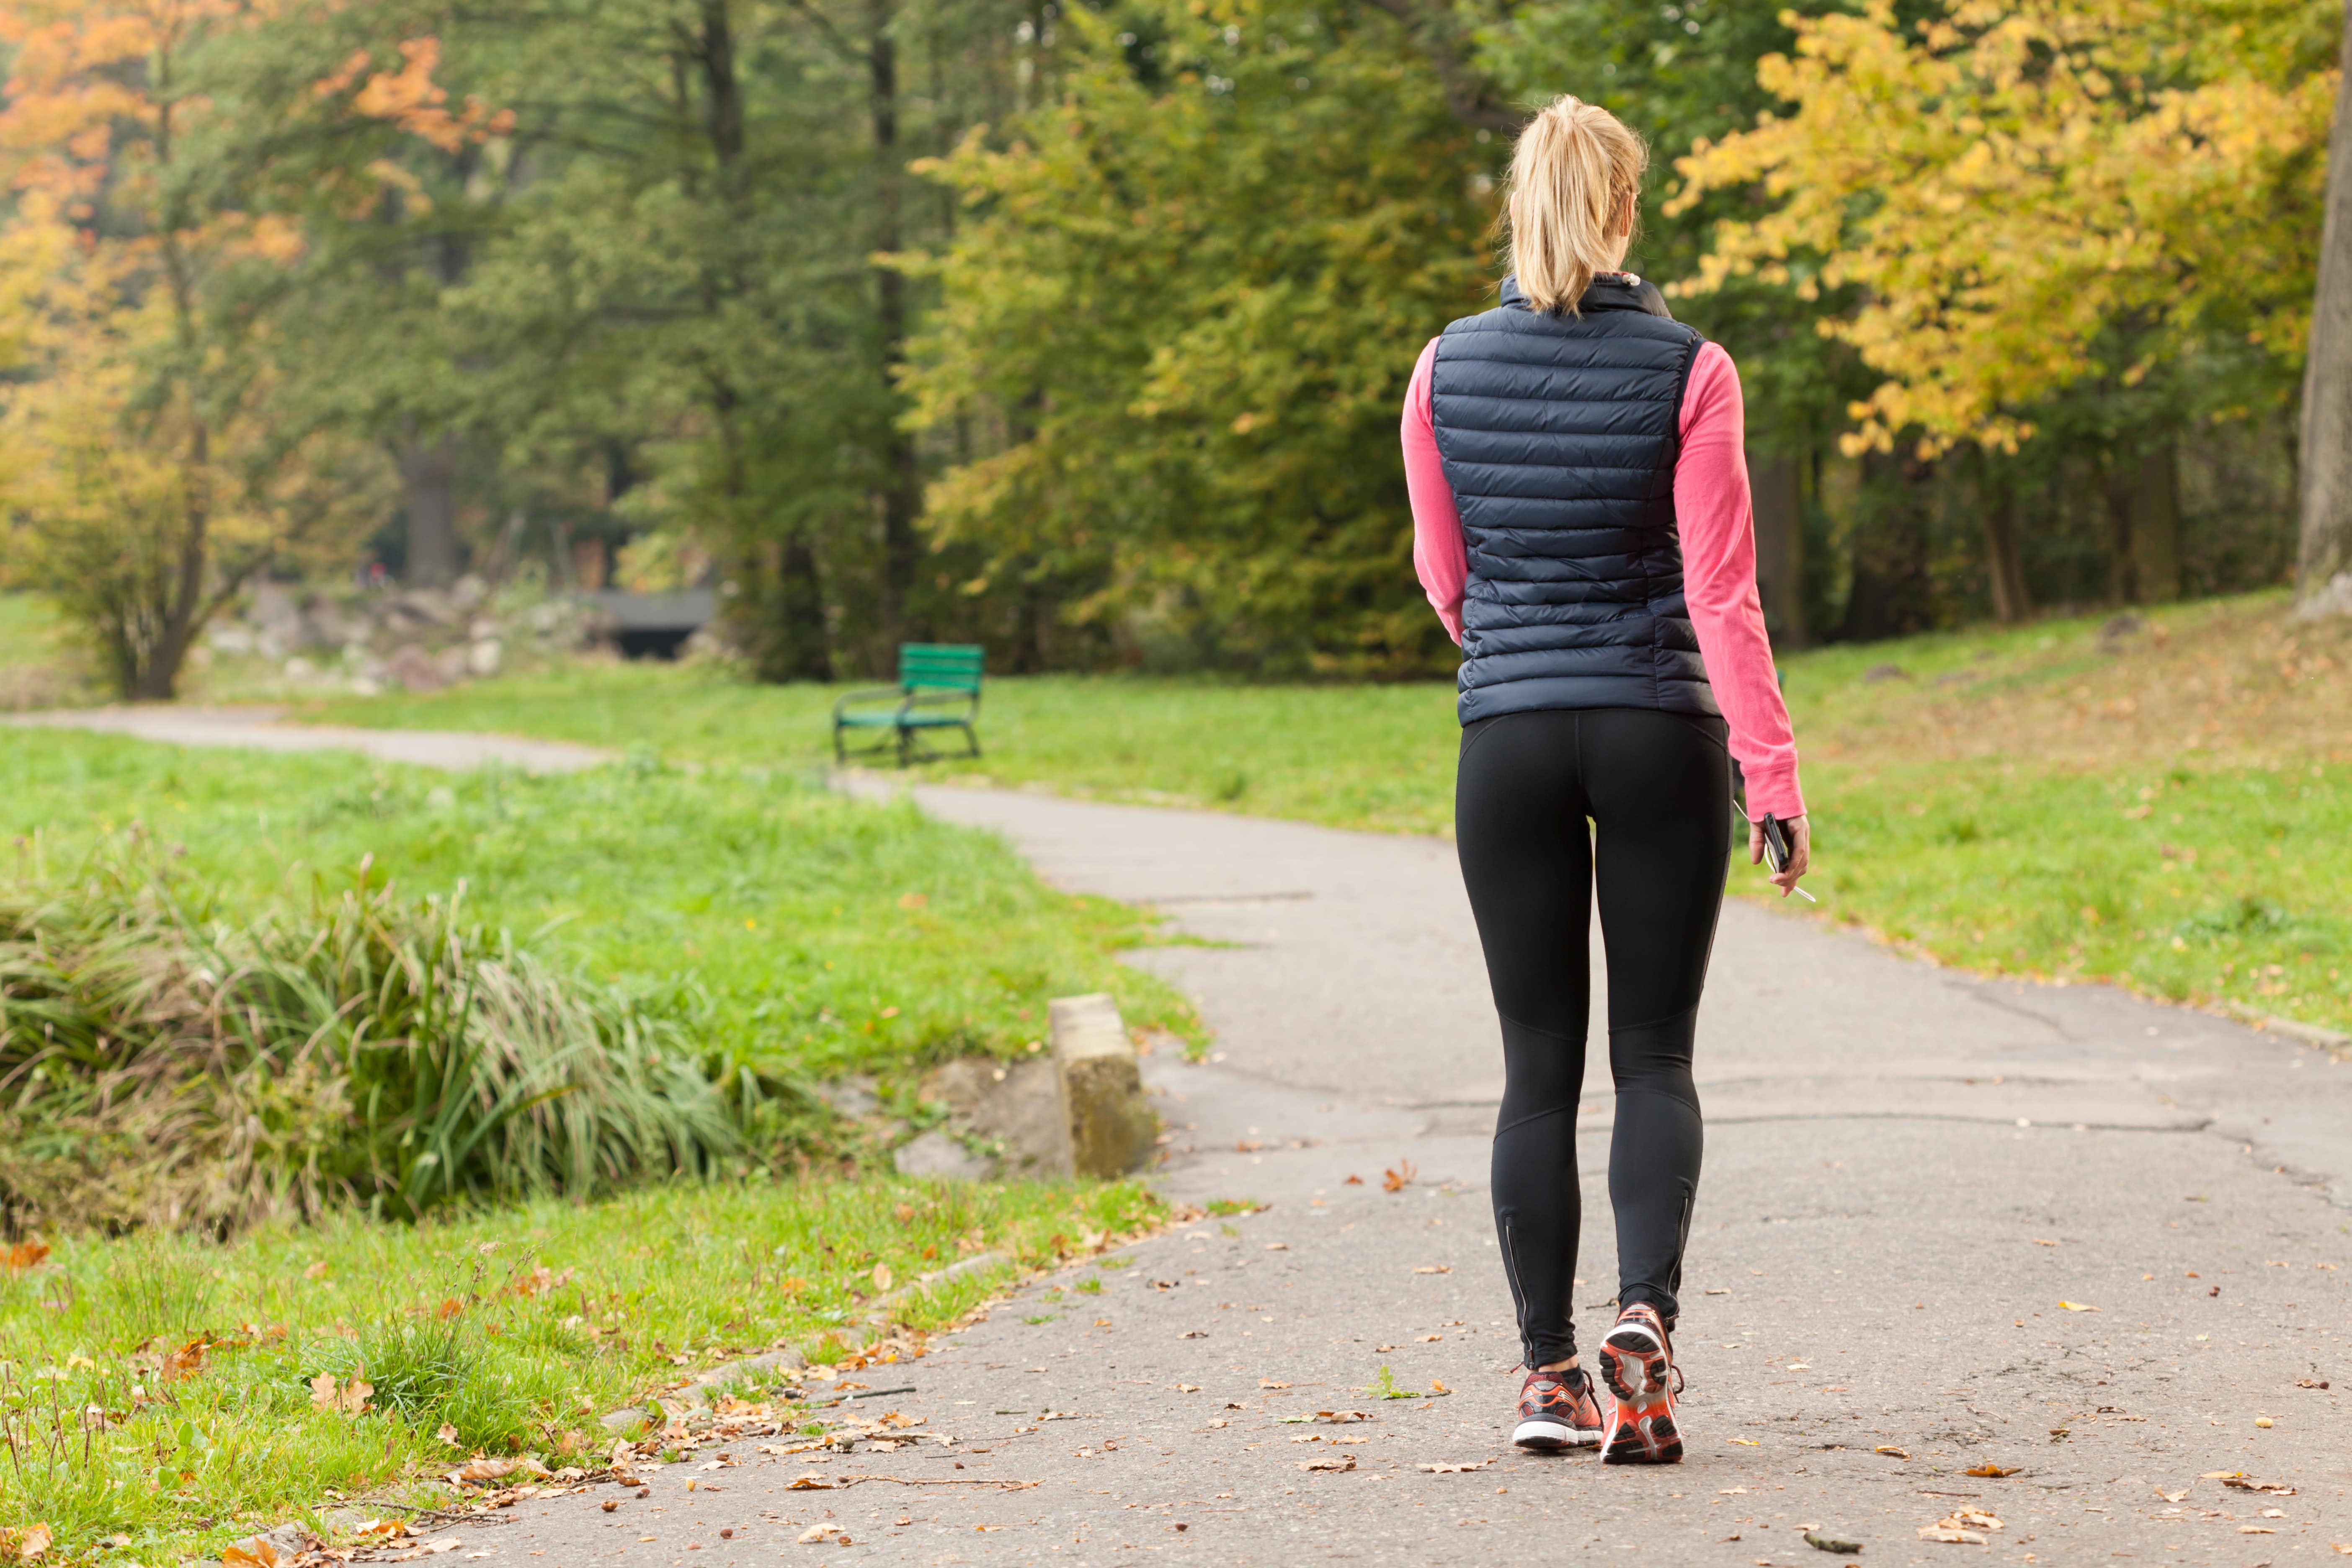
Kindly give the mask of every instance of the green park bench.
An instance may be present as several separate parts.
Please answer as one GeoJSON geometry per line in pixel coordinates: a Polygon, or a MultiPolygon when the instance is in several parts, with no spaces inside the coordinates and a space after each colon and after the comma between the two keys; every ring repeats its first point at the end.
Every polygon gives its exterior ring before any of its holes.
{"type": "Polygon", "coordinates": [[[927,732],[946,729],[961,730],[971,758],[981,754],[973,726],[980,702],[984,649],[977,645],[903,644],[899,649],[898,685],[851,692],[839,700],[834,709],[834,741],[838,763],[851,760],[848,737],[854,731],[880,731],[874,743],[854,753],[860,756],[877,755],[895,747],[899,766],[945,754],[929,750],[922,742],[927,732]]]}

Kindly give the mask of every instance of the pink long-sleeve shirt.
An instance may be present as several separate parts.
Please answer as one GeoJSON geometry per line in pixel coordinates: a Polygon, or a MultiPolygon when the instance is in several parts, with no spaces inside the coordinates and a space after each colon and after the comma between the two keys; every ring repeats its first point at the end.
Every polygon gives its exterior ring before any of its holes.
{"type": "MultiPolygon", "coordinates": [[[[1744,458],[1744,409],[1738,374],[1727,352],[1707,342],[1696,351],[1680,409],[1681,441],[1674,489],[1688,609],[1710,685],[1728,726],[1730,752],[1742,765],[1751,816],[1768,813],[1785,820],[1804,815],[1792,730],[1779,687],[1757,587],[1749,483],[1744,458]]],[[[1414,524],[1415,573],[1449,635],[1459,645],[1468,558],[1454,497],[1445,478],[1434,435],[1432,386],[1436,339],[1422,353],[1408,388],[1402,424],[1404,465],[1414,524]]]]}

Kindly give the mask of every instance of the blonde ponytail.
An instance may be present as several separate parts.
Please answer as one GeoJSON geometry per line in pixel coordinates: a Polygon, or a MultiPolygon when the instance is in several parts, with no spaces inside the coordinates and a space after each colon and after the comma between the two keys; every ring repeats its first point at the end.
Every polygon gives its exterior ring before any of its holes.
{"type": "Polygon", "coordinates": [[[1539,111],[1520,133],[1515,148],[1506,214],[1511,235],[1511,262],[1521,293],[1538,312],[1574,312],[1595,272],[1615,266],[1623,254],[1611,233],[1629,199],[1636,195],[1648,154],[1641,139],[1609,111],[1565,94],[1539,111]]]}

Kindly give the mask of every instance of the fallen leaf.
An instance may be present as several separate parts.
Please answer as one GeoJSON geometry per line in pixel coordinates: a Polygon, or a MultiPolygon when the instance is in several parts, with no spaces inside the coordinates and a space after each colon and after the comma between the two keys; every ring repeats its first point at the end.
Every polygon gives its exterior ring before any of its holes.
{"type": "Polygon", "coordinates": [[[1364,1184],[1363,1180],[1360,1175],[1351,1174],[1344,1180],[1343,1184],[1357,1185],[1364,1184]]]}
{"type": "MultiPolygon", "coordinates": [[[[1451,1266],[1437,1265],[1433,1266],[1420,1266],[1413,1268],[1413,1273],[1427,1275],[1450,1274],[1452,1270],[1451,1266]]],[[[1433,1339],[1439,1337],[1432,1335],[1424,1338],[1433,1339]]]]}
{"type": "Polygon", "coordinates": [[[1908,1460],[1911,1457],[1906,1449],[1893,1446],[1878,1446],[1874,1449],[1874,1453],[1895,1458],[1904,1460],[1908,1460]]]}
{"type": "Polygon", "coordinates": [[[1368,1412],[1358,1410],[1327,1411],[1316,1412],[1313,1418],[1317,1421],[1332,1424],[1348,1424],[1371,1420],[1371,1415],[1368,1412]]]}
{"type": "Polygon", "coordinates": [[[2233,1479],[2243,1479],[2248,1473],[2241,1470],[2201,1472],[2200,1479],[2227,1481],[2233,1479]]]}
{"type": "Polygon", "coordinates": [[[1209,1337],[1205,1331],[1190,1330],[1181,1332],[1177,1337],[1181,1340],[1199,1339],[1209,1337]]]}
{"type": "MultiPolygon", "coordinates": [[[[0,1254],[0,1266],[11,1271],[21,1271],[36,1267],[49,1255],[51,1248],[46,1244],[34,1241],[26,1241],[12,1245],[0,1254]]],[[[35,1525],[27,1529],[47,1532],[47,1525],[35,1525]]],[[[47,1537],[45,1533],[41,1551],[47,1551],[47,1537]]]]}
{"type": "Polygon", "coordinates": [[[2281,1483],[2256,1482],[2242,1474],[2221,1478],[2224,1488],[2277,1496],[2295,1496],[2295,1488],[2281,1483]]]}
{"type": "Polygon", "coordinates": [[[1286,1390],[1294,1385],[1288,1382],[1279,1382],[1261,1377],[1257,1385],[1263,1389],[1286,1390]]]}
{"type": "Polygon", "coordinates": [[[872,1282],[877,1289],[887,1290],[891,1288],[894,1277],[892,1271],[887,1264],[877,1264],[871,1272],[872,1282]]]}
{"type": "Polygon", "coordinates": [[[1179,1383],[1173,1385],[1176,1391],[1185,1393],[1201,1392],[1201,1385],[1179,1383]]]}
{"type": "Polygon", "coordinates": [[[1736,1445],[1752,1447],[1760,1446],[1758,1440],[1740,1438],[1733,1438],[1728,1440],[1736,1445]]]}
{"type": "Polygon", "coordinates": [[[786,1489],[834,1489],[835,1483],[824,1477],[813,1474],[804,1474],[793,1480],[786,1489]]]}
{"type": "Polygon", "coordinates": [[[1987,1538],[1980,1534],[1960,1529],[1937,1525],[1927,1525],[1919,1528],[1917,1534],[1919,1539],[1929,1542],[1958,1544],[1987,1544],[1987,1538]]]}
{"type": "MultiPolygon", "coordinates": [[[[824,1540],[829,1532],[826,1525],[817,1524],[810,1527],[796,1538],[799,1543],[813,1543],[824,1540]]],[[[646,1540],[651,1540],[656,1538],[649,1537],[646,1540]]]]}
{"type": "Polygon", "coordinates": [[[324,1259],[312,1263],[303,1270],[303,1277],[308,1280],[317,1281],[325,1279],[329,1272],[329,1266],[324,1259]]]}
{"type": "MultiPolygon", "coordinates": [[[[1416,1337],[1416,1342],[1434,1342],[1442,1341],[1443,1335],[1432,1333],[1416,1337]]],[[[1423,1270],[1415,1270],[1420,1273],[1423,1270]]]]}
{"type": "Polygon", "coordinates": [[[446,1478],[453,1485],[474,1484],[499,1479],[518,1472],[544,1477],[549,1473],[538,1460],[529,1457],[495,1458],[480,1458],[471,1459],[459,1468],[447,1473],[446,1478]]]}
{"type": "Polygon", "coordinates": [[[2238,1532],[2243,1534],[2273,1534],[2277,1532],[2273,1527],[2252,1525],[2239,1525],[2238,1532]]]}
{"type": "Polygon", "coordinates": [[[1440,1381],[1433,1379],[1431,1389],[1432,1394],[1440,1396],[1448,1395],[1453,1392],[1440,1381]]]}
{"type": "Polygon", "coordinates": [[[2329,1380],[2316,1380],[2305,1378],[2297,1380],[2295,1386],[2302,1388],[2325,1390],[2330,1387],[2329,1380]]]}
{"type": "Polygon", "coordinates": [[[1339,1455],[1299,1462],[1298,1468],[1304,1471],[1321,1471],[1337,1472],[1351,1470],[1356,1468],[1356,1458],[1352,1455],[1339,1455]]]}
{"type": "Polygon", "coordinates": [[[2002,1479],[2018,1473],[2018,1467],[2002,1467],[1989,1462],[1969,1468],[1964,1473],[1972,1477],[1993,1479],[2002,1479]]]}
{"type": "Polygon", "coordinates": [[[161,1381],[167,1383],[195,1375],[202,1370],[205,1354],[209,1347],[200,1336],[164,1355],[161,1364],[161,1381]]]}
{"type": "Polygon", "coordinates": [[[2062,1300],[2057,1304],[2063,1310],[2075,1312],[2095,1312],[2102,1310],[2095,1306],[2062,1300]]]}
{"type": "Polygon", "coordinates": [[[1803,1535],[1804,1541],[1818,1551],[1838,1554],[1858,1554],[1863,1549],[1863,1544],[1858,1542],[1824,1536],[1808,1530],[1803,1535]]]}
{"type": "Polygon", "coordinates": [[[1486,1469],[1492,1460],[1482,1460],[1470,1462],[1441,1462],[1418,1464],[1416,1469],[1433,1474],[1468,1473],[1486,1469]]]}
{"type": "Polygon", "coordinates": [[[2033,1238],[2036,1245],[2050,1247],[2056,1247],[2061,1245],[2057,1240],[2042,1238],[2033,1238]]]}
{"type": "Polygon", "coordinates": [[[1272,1242],[1265,1245],[1264,1250],[1270,1251],[1289,1250],[1288,1244],[1280,1242],[1272,1242]]]}
{"type": "Polygon", "coordinates": [[[1383,1190],[1392,1193],[1400,1192],[1404,1187],[1412,1183],[1417,1173],[1415,1168],[1409,1160],[1400,1160],[1397,1167],[1384,1171],[1383,1190]]]}
{"type": "MultiPolygon", "coordinates": [[[[46,1522],[37,1522],[16,1530],[0,1530],[0,1548],[18,1562],[34,1562],[47,1552],[53,1542],[53,1531],[46,1522]]],[[[10,1267],[30,1267],[11,1262],[10,1267]]],[[[25,1247],[37,1244],[19,1244],[19,1251],[25,1247]]],[[[47,1249],[42,1247],[41,1253],[45,1256],[47,1249]]]]}
{"type": "Polygon", "coordinates": [[[1985,1510],[1965,1506],[1955,1509],[1937,1523],[1947,1527],[1996,1531],[2004,1528],[2003,1521],[1985,1510]]]}
{"type": "Polygon", "coordinates": [[[2177,1504],[2184,1501],[2189,1494],[2187,1489],[2172,1491],[2167,1491],[2158,1487],[2155,1493],[2165,1501],[2177,1504]]]}
{"type": "MultiPolygon", "coordinates": [[[[341,1383],[331,1373],[323,1373],[310,1382],[313,1408],[322,1411],[336,1411],[355,1415],[367,1412],[373,1387],[362,1375],[354,1374],[347,1384],[341,1383]]],[[[444,1441],[454,1441],[454,1429],[450,1429],[450,1436],[444,1441]]]]}

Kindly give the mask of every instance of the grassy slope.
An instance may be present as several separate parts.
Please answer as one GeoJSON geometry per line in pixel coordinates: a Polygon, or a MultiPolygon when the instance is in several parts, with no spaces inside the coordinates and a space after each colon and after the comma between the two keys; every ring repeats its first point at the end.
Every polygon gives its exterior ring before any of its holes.
{"type": "MultiPolygon", "coordinates": [[[[2117,979],[2153,994],[2344,1026],[2352,1024],[2352,863],[2341,852],[2352,815],[2352,627],[2294,624],[2280,595],[2168,607],[2139,635],[2103,637],[2105,616],[1798,654],[1785,661],[1819,841],[1821,915],[1863,924],[1955,963],[1981,969],[2117,979]],[[1890,664],[1902,677],[1865,679],[1890,664]]],[[[1180,802],[1383,830],[1444,831],[1450,817],[1454,735],[1444,688],[1249,688],[1153,679],[1055,678],[991,682],[980,770],[950,763],[945,775],[1033,783],[1100,797],[1180,802]]],[[[362,723],[499,729],[653,749],[668,757],[811,759],[823,755],[827,690],[739,687],[711,674],[655,667],[590,667],[530,680],[322,706],[319,716],[362,723]]]]}
{"type": "MultiPolygon", "coordinates": [[[[0,1411],[21,1446],[21,1464],[0,1463],[0,1528],[39,1521],[56,1531],[58,1558],[158,1564],[218,1554],[223,1543],[309,1511],[331,1495],[443,1505],[448,1493],[413,1481],[474,1451],[537,1451],[551,1466],[597,1461],[611,1437],[595,1419],[694,1370],[772,1343],[793,1342],[818,1362],[912,1353],[907,1339],[881,1348],[869,1323],[878,1265],[902,1282],[985,1246],[1037,1264],[1150,1224],[1158,1208],[1137,1184],[1083,1186],[816,1183],[658,1189],[588,1209],[558,1204],[416,1229],[350,1219],[214,1249],[152,1239],[65,1242],[43,1268],[0,1271],[0,1411]],[[371,1409],[356,1414],[315,1408],[310,1381],[322,1373],[372,1384],[371,1409]],[[194,1375],[160,1380],[159,1358],[194,1340],[206,1346],[194,1375]],[[86,1440],[74,1413],[95,1405],[110,1425],[86,1440]],[[116,1533],[131,1538],[120,1554],[97,1549],[116,1533]]],[[[1003,1268],[915,1299],[896,1315],[919,1331],[952,1321],[1003,1282],[1003,1268]]]]}
{"type": "Polygon", "coordinates": [[[768,1065],[820,1074],[924,1060],[972,1048],[1010,1054],[1041,1036],[1047,996],[1110,988],[1136,1025],[1193,1030],[1188,1008],[1167,985],[1115,961],[1118,951],[1150,938],[1149,925],[1123,906],[1049,890],[996,838],[936,823],[910,808],[850,803],[790,773],[635,765],[541,779],[488,769],[457,776],[341,755],[193,751],[61,731],[11,731],[0,753],[0,832],[27,871],[69,869],[96,834],[141,822],[165,843],[185,846],[200,879],[238,905],[301,895],[312,876],[341,879],[368,854],[412,894],[465,889],[480,918],[525,934],[553,925],[547,940],[600,973],[701,994],[715,1043],[768,1065]]]}

